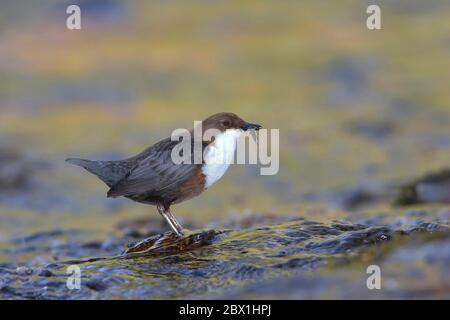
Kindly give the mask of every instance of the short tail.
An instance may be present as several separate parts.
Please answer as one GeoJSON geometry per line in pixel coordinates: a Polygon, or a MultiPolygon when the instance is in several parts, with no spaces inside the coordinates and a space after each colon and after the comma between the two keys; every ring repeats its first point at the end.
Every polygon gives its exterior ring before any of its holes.
{"type": "Polygon", "coordinates": [[[71,164],[83,167],[87,169],[87,168],[92,167],[92,163],[96,162],[94,161],[89,160],[74,158],[67,158],[65,161],[71,164]]]}
{"type": "Polygon", "coordinates": [[[114,184],[121,179],[124,173],[120,172],[123,170],[117,170],[117,165],[114,165],[114,162],[110,161],[95,161],[83,159],[73,158],[69,158],[65,161],[71,164],[79,166],[84,168],[91,173],[95,175],[103,181],[107,185],[110,187],[114,184]]]}

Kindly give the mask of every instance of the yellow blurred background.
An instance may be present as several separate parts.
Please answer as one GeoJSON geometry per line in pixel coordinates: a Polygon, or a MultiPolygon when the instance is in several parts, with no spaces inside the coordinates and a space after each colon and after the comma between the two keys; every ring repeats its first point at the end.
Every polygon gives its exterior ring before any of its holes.
{"type": "Polygon", "coordinates": [[[154,208],[119,199],[105,199],[107,188],[95,177],[80,169],[64,163],[66,156],[105,160],[125,158],[170,135],[174,128],[192,126],[193,122],[220,111],[232,111],[249,121],[280,130],[280,172],[273,176],[260,176],[258,166],[234,166],[220,182],[200,197],[172,208],[182,219],[205,222],[250,212],[295,215],[321,213],[306,208],[329,207],[334,204],[309,201],[307,195],[359,185],[403,181],[449,164],[450,132],[449,56],[450,52],[450,3],[446,1],[323,1],[112,1],[78,1],[81,8],[82,30],[68,30],[65,26],[67,1],[2,1],[0,16],[0,153],[20,167],[4,160],[5,167],[25,172],[26,187],[5,185],[0,192],[0,230],[2,237],[56,227],[81,227],[107,232],[122,219],[158,214],[154,208]],[[380,4],[382,12],[382,30],[369,31],[366,27],[366,9],[369,4],[380,4]]]}

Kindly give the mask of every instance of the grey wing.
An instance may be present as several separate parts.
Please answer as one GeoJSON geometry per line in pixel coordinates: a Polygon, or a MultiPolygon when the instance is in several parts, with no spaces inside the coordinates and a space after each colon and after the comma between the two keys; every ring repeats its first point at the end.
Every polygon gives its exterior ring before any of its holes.
{"type": "Polygon", "coordinates": [[[178,142],[165,139],[154,146],[152,152],[148,152],[146,157],[139,161],[135,167],[122,179],[108,190],[108,197],[133,196],[146,193],[156,195],[173,186],[184,182],[196,174],[198,168],[198,164],[176,164],[172,161],[171,154],[173,148],[178,142]]]}

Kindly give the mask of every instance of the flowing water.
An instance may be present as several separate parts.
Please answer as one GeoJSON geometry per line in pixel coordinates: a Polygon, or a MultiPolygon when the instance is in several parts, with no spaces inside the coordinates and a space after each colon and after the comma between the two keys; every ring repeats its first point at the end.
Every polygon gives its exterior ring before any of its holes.
{"type": "Polygon", "coordinates": [[[0,12],[0,299],[157,298],[450,298],[450,236],[449,232],[450,208],[450,123],[449,66],[450,3],[446,0],[386,1],[382,7],[383,30],[368,31],[364,22],[368,1],[263,1],[173,1],[82,1],[83,30],[70,31],[65,27],[66,9],[62,2],[24,0],[3,2],[0,12]],[[280,129],[279,172],[271,176],[262,176],[258,165],[232,166],[219,182],[199,197],[171,208],[188,232],[181,240],[171,235],[155,208],[122,199],[106,199],[107,189],[98,179],[81,169],[64,163],[66,157],[108,160],[126,158],[169,136],[175,128],[191,128],[194,122],[221,111],[231,111],[267,129],[280,129]],[[381,267],[381,290],[367,288],[370,265],[381,267]],[[69,289],[75,277],[78,266],[81,273],[81,289],[69,289]]]}
{"type": "Polygon", "coordinates": [[[130,239],[126,237],[97,242],[70,241],[81,230],[57,231],[32,235],[11,245],[10,249],[3,250],[3,256],[15,256],[19,261],[31,254],[40,256],[42,261],[21,265],[3,263],[0,268],[2,282],[0,292],[3,298],[56,299],[125,298],[257,298],[319,298],[334,297],[331,290],[336,290],[337,285],[344,285],[345,291],[336,291],[337,297],[404,297],[411,298],[448,297],[449,284],[445,275],[449,270],[450,251],[449,212],[440,212],[441,218],[434,218],[423,212],[421,219],[407,218],[389,223],[380,219],[376,222],[356,223],[337,221],[325,223],[296,218],[286,222],[238,230],[228,229],[213,229],[201,231],[190,231],[180,239],[170,232],[153,236],[123,248],[130,239]],[[368,266],[373,264],[381,265],[383,269],[383,291],[374,292],[367,290],[365,273],[368,266]],[[81,288],[71,290],[68,286],[68,277],[73,274],[73,265],[80,268],[81,288]],[[410,279],[407,274],[415,271],[423,283],[423,289],[411,288],[410,279]],[[50,256],[59,257],[57,261],[50,263],[41,263],[50,256]],[[429,277],[442,280],[438,282],[428,281],[429,277]],[[83,259],[69,259],[80,255],[83,259]],[[362,296],[356,296],[354,292],[362,292],[362,296]]]}

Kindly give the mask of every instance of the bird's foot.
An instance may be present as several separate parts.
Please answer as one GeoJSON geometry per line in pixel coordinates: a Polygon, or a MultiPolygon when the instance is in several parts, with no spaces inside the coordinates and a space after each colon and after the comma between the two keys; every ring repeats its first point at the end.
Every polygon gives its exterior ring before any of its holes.
{"type": "Polygon", "coordinates": [[[183,237],[185,234],[183,231],[179,230],[174,230],[173,232],[179,237],[183,237]]]}

